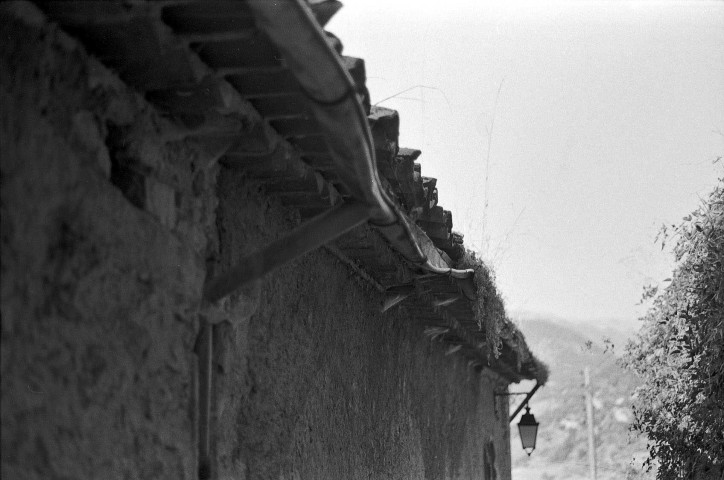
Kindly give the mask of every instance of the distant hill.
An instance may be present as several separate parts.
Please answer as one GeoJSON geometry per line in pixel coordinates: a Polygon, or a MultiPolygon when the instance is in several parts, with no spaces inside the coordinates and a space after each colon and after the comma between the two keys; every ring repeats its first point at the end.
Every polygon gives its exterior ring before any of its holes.
{"type": "MultiPolygon", "coordinates": [[[[641,465],[646,456],[646,440],[630,433],[628,428],[632,418],[630,407],[632,394],[637,382],[634,376],[617,365],[617,358],[623,351],[627,339],[633,332],[633,328],[622,330],[620,322],[613,327],[608,324],[592,325],[527,315],[512,316],[523,332],[532,351],[550,367],[551,375],[548,384],[537,392],[531,401],[531,411],[540,423],[537,446],[531,457],[526,456],[520,445],[516,427],[518,419],[511,425],[512,435],[513,480],[568,480],[588,478],[587,439],[582,373],[585,366],[589,366],[594,394],[594,407],[598,476],[599,480],[640,479],[653,479],[655,475],[642,472],[641,465]]],[[[511,391],[528,391],[532,384],[511,385],[511,391]]],[[[516,406],[522,397],[513,397],[510,404],[516,406]]]]}

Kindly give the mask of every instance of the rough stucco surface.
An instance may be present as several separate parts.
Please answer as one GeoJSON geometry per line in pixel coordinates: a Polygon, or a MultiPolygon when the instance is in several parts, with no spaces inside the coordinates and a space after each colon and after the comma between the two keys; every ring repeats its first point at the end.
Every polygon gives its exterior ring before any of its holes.
{"type": "Polygon", "coordinates": [[[400,307],[381,315],[379,294],[324,249],[309,254],[224,301],[219,309],[197,312],[208,259],[216,270],[227,268],[250,250],[298,224],[297,214],[268,199],[238,171],[226,168],[218,175],[217,159],[183,125],[162,116],[60,30],[48,25],[33,9],[26,9],[23,21],[0,11],[0,26],[5,38],[0,44],[0,148],[2,175],[2,354],[1,361],[2,479],[106,479],[196,479],[195,346],[199,313],[215,322],[215,373],[213,439],[214,473],[224,479],[484,478],[485,451],[492,440],[499,479],[509,479],[509,440],[507,436],[507,401],[499,401],[497,413],[492,390],[505,388],[493,375],[475,373],[458,355],[446,356],[444,347],[427,339],[421,326],[400,307]],[[129,169],[136,184],[118,178],[118,170],[129,169]]]}
{"type": "MultiPolygon", "coordinates": [[[[446,356],[444,346],[429,341],[423,327],[399,308],[381,315],[379,293],[355,276],[348,268],[323,249],[306,256],[267,277],[228,303],[247,312],[222,324],[216,395],[219,400],[217,448],[220,478],[273,478],[296,479],[379,478],[408,479],[483,478],[485,444],[494,441],[498,479],[509,479],[509,440],[507,436],[507,399],[499,400],[497,414],[493,390],[506,388],[490,375],[476,373],[457,355],[446,356]]],[[[219,219],[222,263],[231,263],[250,247],[274,238],[279,230],[294,224],[293,216],[262,198],[242,175],[230,169],[221,172],[219,190],[219,219]]]]}

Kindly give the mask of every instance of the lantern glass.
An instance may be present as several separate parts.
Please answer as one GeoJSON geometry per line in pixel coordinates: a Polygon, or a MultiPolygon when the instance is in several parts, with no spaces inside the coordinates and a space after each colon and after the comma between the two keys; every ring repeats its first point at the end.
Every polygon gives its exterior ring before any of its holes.
{"type": "Polygon", "coordinates": [[[526,413],[522,415],[521,419],[518,425],[520,436],[523,448],[529,456],[535,448],[536,444],[537,431],[539,424],[535,419],[534,415],[530,413],[530,407],[526,406],[526,413]]]}

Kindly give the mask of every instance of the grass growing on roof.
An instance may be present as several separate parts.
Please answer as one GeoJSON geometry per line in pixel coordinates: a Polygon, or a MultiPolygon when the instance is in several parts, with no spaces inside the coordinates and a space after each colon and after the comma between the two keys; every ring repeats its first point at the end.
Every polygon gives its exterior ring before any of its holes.
{"type": "Polygon", "coordinates": [[[469,268],[474,270],[474,281],[477,293],[474,303],[474,314],[479,328],[484,332],[489,352],[497,359],[501,355],[504,343],[515,354],[518,370],[520,370],[523,364],[534,364],[537,380],[542,384],[548,379],[548,370],[546,366],[532,355],[528,347],[523,334],[507,316],[503,300],[497,290],[494,274],[489,267],[470,250],[466,250],[465,253],[459,261],[458,268],[469,268]]]}
{"type": "Polygon", "coordinates": [[[497,359],[500,354],[506,321],[506,316],[504,303],[497,291],[494,274],[473,252],[467,250],[461,259],[460,268],[469,268],[475,271],[474,277],[477,293],[474,303],[475,318],[479,327],[485,334],[489,350],[497,359]]]}

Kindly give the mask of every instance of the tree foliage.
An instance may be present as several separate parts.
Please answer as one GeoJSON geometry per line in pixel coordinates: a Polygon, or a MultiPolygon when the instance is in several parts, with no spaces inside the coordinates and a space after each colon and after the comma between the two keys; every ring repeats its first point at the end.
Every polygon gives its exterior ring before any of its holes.
{"type": "Polygon", "coordinates": [[[636,339],[628,345],[624,363],[639,374],[642,382],[635,395],[633,428],[647,435],[649,442],[649,464],[656,458],[659,479],[680,479],[719,478],[724,475],[724,178],[720,180],[714,190],[682,224],[663,231],[662,248],[667,239],[675,240],[674,250],[677,266],[668,286],[659,293],[649,290],[648,295],[656,295],[648,312],[643,318],[643,325],[636,339]]]}

